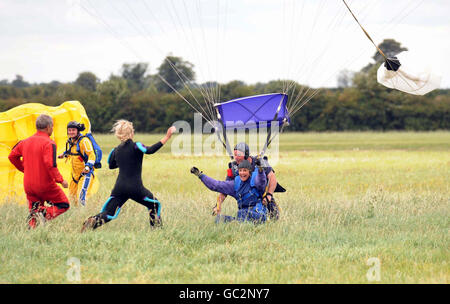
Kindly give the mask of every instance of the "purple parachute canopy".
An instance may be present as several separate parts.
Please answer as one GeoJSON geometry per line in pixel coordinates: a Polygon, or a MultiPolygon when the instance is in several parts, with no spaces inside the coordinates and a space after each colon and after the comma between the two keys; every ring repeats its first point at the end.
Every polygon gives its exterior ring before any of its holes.
{"type": "Polygon", "coordinates": [[[217,108],[220,115],[219,119],[221,120],[225,128],[228,129],[256,128],[270,126],[274,123],[281,125],[285,122],[289,123],[290,119],[286,104],[288,99],[288,95],[280,93],[271,93],[273,94],[268,94],[252,96],[235,99],[222,103],[213,105],[217,108]]]}

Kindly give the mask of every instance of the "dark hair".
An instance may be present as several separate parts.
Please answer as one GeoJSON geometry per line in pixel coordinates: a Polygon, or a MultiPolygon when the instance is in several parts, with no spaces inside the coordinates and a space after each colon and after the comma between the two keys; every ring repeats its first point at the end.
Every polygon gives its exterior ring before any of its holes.
{"type": "Polygon", "coordinates": [[[67,124],[67,128],[75,128],[80,132],[84,130],[85,130],[85,125],[81,123],[79,123],[76,121],[71,121],[67,124]]]}
{"type": "Polygon", "coordinates": [[[248,160],[244,160],[238,165],[238,169],[242,169],[244,168],[249,170],[250,171],[252,170],[252,166],[250,162],[248,160]]]}

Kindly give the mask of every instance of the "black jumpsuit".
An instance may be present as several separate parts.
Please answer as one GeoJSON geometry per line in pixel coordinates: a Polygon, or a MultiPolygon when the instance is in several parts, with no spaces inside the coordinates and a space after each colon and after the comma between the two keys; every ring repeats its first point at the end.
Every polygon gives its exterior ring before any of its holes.
{"type": "Polygon", "coordinates": [[[93,228],[97,228],[103,224],[117,218],[121,208],[129,198],[147,207],[149,211],[151,226],[160,225],[161,221],[160,215],[161,209],[160,203],[149,190],[144,187],[141,176],[142,172],[142,163],[144,154],[152,154],[159,150],[163,145],[160,141],[149,148],[139,142],[133,142],[130,138],[112,150],[108,158],[109,169],[119,168],[119,174],[114,187],[109,198],[98,215],[94,216],[97,220],[93,228]]]}

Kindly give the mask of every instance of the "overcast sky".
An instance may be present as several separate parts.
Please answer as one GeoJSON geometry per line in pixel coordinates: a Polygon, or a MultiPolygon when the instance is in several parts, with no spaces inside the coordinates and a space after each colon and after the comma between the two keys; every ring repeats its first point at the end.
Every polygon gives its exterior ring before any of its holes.
{"type": "MultiPolygon", "coordinates": [[[[37,83],[54,81],[73,82],[81,71],[91,71],[104,81],[112,74],[119,74],[123,63],[149,62],[149,73],[155,73],[167,54],[180,56],[194,64],[198,82],[241,80],[249,84],[287,78],[314,86],[336,86],[336,75],[343,69],[357,71],[370,62],[375,49],[363,33],[340,0],[171,0],[135,0],[131,1],[107,0],[0,0],[0,79],[13,80],[17,74],[22,75],[27,82],[37,83]]],[[[365,0],[348,0],[350,7],[377,44],[389,37],[400,42],[423,62],[427,62],[443,76],[441,87],[450,88],[450,0],[399,0],[395,1],[365,0]]]]}

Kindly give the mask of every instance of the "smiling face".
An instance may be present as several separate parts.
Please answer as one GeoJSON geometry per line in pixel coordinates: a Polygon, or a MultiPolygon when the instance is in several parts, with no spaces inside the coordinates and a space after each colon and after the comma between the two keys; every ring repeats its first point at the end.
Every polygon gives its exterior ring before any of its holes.
{"type": "Polygon", "coordinates": [[[67,133],[69,138],[74,138],[78,136],[78,129],[76,128],[67,128],[67,133]]]}
{"type": "Polygon", "coordinates": [[[234,151],[234,158],[237,164],[239,164],[243,161],[245,157],[245,153],[241,151],[235,150],[234,151]]]}
{"type": "Polygon", "coordinates": [[[246,168],[240,168],[239,170],[239,174],[240,178],[242,181],[246,181],[250,176],[250,170],[249,170],[246,168]]]}

